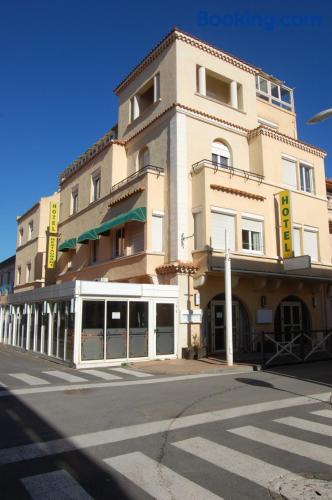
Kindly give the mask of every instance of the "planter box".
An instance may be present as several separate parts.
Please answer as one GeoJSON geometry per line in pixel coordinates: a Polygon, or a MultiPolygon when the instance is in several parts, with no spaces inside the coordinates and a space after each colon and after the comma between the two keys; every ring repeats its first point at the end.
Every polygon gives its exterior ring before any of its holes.
{"type": "Polygon", "coordinates": [[[201,347],[197,349],[195,349],[195,354],[194,359],[198,359],[205,358],[207,355],[207,348],[205,347],[201,347]]]}
{"type": "Polygon", "coordinates": [[[195,359],[194,356],[195,356],[195,352],[194,348],[183,348],[182,351],[182,358],[187,359],[195,359]]]}

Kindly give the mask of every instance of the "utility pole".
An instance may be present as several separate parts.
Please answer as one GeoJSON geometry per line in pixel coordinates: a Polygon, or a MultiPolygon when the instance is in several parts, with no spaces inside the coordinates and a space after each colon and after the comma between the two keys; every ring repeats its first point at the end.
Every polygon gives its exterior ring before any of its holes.
{"type": "Polygon", "coordinates": [[[231,275],[231,259],[229,250],[228,233],[226,229],[225,234],[225,262],[224,266],[225,288],[225,305],[226,327],[226,358],[228,367],[233,365],[233,338],[232,315],[232,298],[231,275]]]}

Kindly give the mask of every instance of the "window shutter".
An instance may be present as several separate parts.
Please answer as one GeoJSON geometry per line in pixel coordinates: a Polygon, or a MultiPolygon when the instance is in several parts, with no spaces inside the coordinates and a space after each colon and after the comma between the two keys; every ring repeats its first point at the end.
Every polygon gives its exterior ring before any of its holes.
{"type": "Polygon", "coordinates": [[[294,256],[300,256],[301,254],[300,234],[300,229],[298,228],[293,228],[293,246],[294,256]]]}
{"type": "Polygon", "coordinates": [[[134,222],[127,226],[129,234],[128,236],[130,241],[130,245],[131,255],[139,252],[144,250],[144,225],[139,222],[136,223],[134,222]]]}
{"type": "Polygon", "coordinates": [[[201,249],[203,246],[202,222],[202,212],[198,212],[193,214],[194,220],[194,243],[195,249],[201,249]]]}
{"type": "Polygon", "coordinates": [[[255,220],[251,219],[242,218],[242,229],[245,230],[261,233],[262,233],[262,221],[255,220]]]}
{"type": "Polygon", "coordinates": [[[296,165],[296,162],[293,161],[282,157],[283,182],[283,183],[287,185],[296,189],[297,187],[296,165]]]}
{"type": "Polygon", "coordinates": [[[212,247],[216,249],[225,250],[225,231],[228,230],[229,247],[231,250],[235,250],[235,220],[234,216],[220,213],[216,212],[211,212],[211,231],[212,247]]]}
{"type": "Polygon", "coordinates": [[[318,261],[318,233],[312,231],[304,230],[304,236],[303,240],[304,248],[304,254],[309,255],[310,255],[313,261],[318,261]]]}
{"type": "Polygon", "coordinates": [[[152,251],[161,252],[163,251],[163,216],[156,215],[152,215],[152,251]]]}
{"type": "Polygon", "coordinates": [[[212,145],[212,154],[213,154],[224,157],[230,159],[230,152],[227,146],[220,142],[213,142],[212,145]]]}

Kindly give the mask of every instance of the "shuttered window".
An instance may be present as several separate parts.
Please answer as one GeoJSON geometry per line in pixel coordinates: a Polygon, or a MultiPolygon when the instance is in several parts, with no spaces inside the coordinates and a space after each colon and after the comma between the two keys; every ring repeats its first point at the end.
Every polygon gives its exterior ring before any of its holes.
{"type": "Polygon", "coordinates": [[[212,248],[221,250],[225,250],[225,233],[227,230],[228,234],[229,250],[235,250],[235,218],[233,215],[216,212],[212,210],[211,215],[211,232],[212,248]]]}
{"type": "Polygon", "coordinates": [[[301,254],[301,237],[300,228],[293,227],[293,248],[294,256],[300,256],[301,254]]]}
{"type": "Polygon", "coordinates": [[[144,224],[137,222],[133,222],[127,226],[127,233],[129,242],[128,243],[128,253],[131,255],[135,254],[144,250],[144,224]]]}
{"type": "Polygon", "coordinates": [[[314,261],[318,261],[318,232],[312,230],[304,229],[303,238],[304,254],[306,255],[310,255],[312,260],[314,261]]]}
{"type": "Polygon", "coordinates": [[[297,189],[297,187],[296,162],[292,160],[286,158],[282,158],[283,183],[292,188],[297,189]]]}
{"type": "Polygon", "coordinates": [[[203,235],[202,212],[198,212],[193,214],[194,222],[194,247],[197,251],[197,249],[201,249],[204,245],[203,239],[203,235]]]}
{"type": "Polygon", "coordinates": [[[163,228],[164,224],[162,215],[158,215],[154,214],[152,216],[152,251],[159,252],[163,252],[163,228]]]}

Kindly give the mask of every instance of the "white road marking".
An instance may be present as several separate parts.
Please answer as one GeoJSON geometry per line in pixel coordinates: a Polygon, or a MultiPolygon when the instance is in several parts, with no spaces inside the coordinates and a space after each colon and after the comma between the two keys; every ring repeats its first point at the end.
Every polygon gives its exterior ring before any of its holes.
{"type": "Polygon", "coordinates": [[[169,468],[139,452],[134,452],[106,459],[103,461],[116,470],[151,496],[159,500],[172,500],[176,499],[187,500],[220,500],[222,497],[215,495],[204,488],[177,473],[169,468]]]}
{"type": "Polygon", "coordinates": [[[56,471],[22,478],[21,481],[33,500],[43,500],[47,499],[52,500],[93,500],[91,496],[85,491],[67,471],[63,470],[56,471]]]}
{"type": "Polygon", "coordinates": [[[242,437],[291,453],[317,461],[328,465],[332,465],[332,449],[327,447],[315,444],[283,435],[272,432],[252,426],[246,426],[228,430],[231,432],[242,437]]]}
{"type": "Polygon", "coordinates": [[[71,373],[55,370],[51,371],[48,371],[42,372],[53,377],[55,377],[66,381],[71,383],[75,383],[86,382],[87,380],[85,378],[70,374],[71,373]]]}
{"type": "Polygon", "coordinates": [[[303,430],[319,434],[326,436],[332,437],[332,426],[311,421],[300,418],[289,416],[291,417],[287,417],[274,420],[276,422],[283,424],[303,430]]]}
{"type": "Polygon", "coordinates": [[[88,369],[84,370],[80,370],[80,374],[82,371],[82,373],[89,374],[98,378],[99,378],[110,381],[111,380],[117,380],[122,378],[119,376],[104,372],[100,370],[92,369],[88,369]]]}
{"type": "Polygon", "coordinates": [[[196,437],[181,441],[172,443],[176,447],[226,470],[243,478],[253,482],[265,488],[269,487],[271,481],[279,477],[287,475],[288,478],[292,477],[299,478],[299,476],[290,473],[290,471],[270,464],[266,462],[248,455],[205,439],[200,437],[196,437]]]}
{"type": "Polygon", "coordinates": [[[4,464],[13,463],[36,458],[49,456],[69,451],[89,448],[90,447],[119,442],[164,432],[217,422],[238,417],[260,413],[275,410],[305,405],[316,404],[318,399],[323,402],[328,401],[330,397],[330,393],[325,393],[304,397],[289,398],[281,400],[238,407],[210,412],[206,412],[182,417],[139,424],[85,434],[54,440],[19,446],[10,448],[0,449],[0,464],[4,464]]]}
{"type": "Polygon", "coordinates": [[[131,375],[138,378],[152,377],[153,375],[148,373],[142,372],[137,371],[125,368],[120,367],[118,368],[112,368],[112,371],[117,371],[115,372],[123,373],[129,375],[131,375]]]}
{"type": "Polygon", "coordinates": [[[13,373],[8,375],[19,380],[31,386],[42,385],[47,385],[50,383],[49,382],[45,380],[38,377],[34,376],[24,373],[13,373]]]}
{"type": "Polygon", "coordinates": [[[332,419],[332,409],[323,409],[325,410],[321,410],[312,412],[310,412],[314,415],[320,416],[326,418],[332,419]]]}
{"type": "Polygon", "coordinates": [[[7,397],[13,395],[17,396],[22,395],[65,391],[91,389],[106,388],[113,387],[134,386],[148,384],[155,384],[182,381],[204,379],[214,377],[220,377],[234,375],[234,374],[249,373],[246,369],[245,371],[230,372],[224,373],[211,373],[195,375],[186,375],[147,379],[141,380],[124,380],[117,382],[102,382],[94,383],[88,382],[83,384],[63,385],[53,386],[34,388],[14,389],[10,391],[0,391],[0,397],[7,397]]]}

